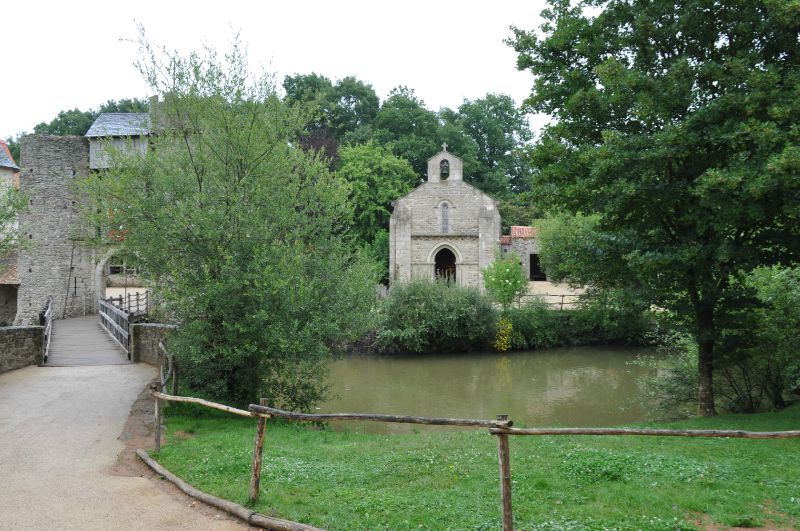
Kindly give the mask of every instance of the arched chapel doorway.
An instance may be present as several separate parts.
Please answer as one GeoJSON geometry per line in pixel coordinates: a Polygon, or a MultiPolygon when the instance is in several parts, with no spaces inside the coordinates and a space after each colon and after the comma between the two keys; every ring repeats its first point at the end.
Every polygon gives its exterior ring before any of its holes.
{"type": "Polygon", "coordinates": [[[447,248],[443,248],[435,254],[435,277],[438,279],[442,279],[453,282],[456,282],[456,257],[452,250],[447,248]]]}

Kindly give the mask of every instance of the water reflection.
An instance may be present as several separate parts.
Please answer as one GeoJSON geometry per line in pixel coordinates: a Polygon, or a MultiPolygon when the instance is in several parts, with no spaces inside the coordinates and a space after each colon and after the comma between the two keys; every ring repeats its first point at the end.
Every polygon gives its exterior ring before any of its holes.
{"type": "MultiPolygon", "coordinates": [[[[333,363],[331,376],[335,398],[322,406],[319,412],[356,412],[478,418],[490,419],[501,413],[507,413],[516,423],[531,426],[597,426],[642,421],[645,413],[636,401],[639,392],[636,377],[649,373],[650,369],[629,364],[642,349],[611,347],[579,347],[505,354],[483,353],[404,357],[350,356],[333,363]]],[[[389,432],[411,430],[410,426],[374,424],[358,425],[351,423],[350,428],[389,432]]],[[[338,422],[335,429],[344,427],[338,422]]]]}

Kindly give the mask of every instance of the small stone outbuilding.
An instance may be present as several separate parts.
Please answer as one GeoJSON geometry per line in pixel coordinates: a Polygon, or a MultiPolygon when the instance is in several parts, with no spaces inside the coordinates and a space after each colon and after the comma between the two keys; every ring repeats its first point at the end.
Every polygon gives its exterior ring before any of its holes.
{"type": "Polygon", "coordinates": [[[416,279],[446,278],[462,286],[483,288],[482,272],[495,258],[501,231],[501,222],[497,200],[463,180],[463,162],[447,150],[445,144],[442,151],[428,160],[427,181],[393,203],[393,211],[390,221],[390,279],[391,283],[416,279]]]}

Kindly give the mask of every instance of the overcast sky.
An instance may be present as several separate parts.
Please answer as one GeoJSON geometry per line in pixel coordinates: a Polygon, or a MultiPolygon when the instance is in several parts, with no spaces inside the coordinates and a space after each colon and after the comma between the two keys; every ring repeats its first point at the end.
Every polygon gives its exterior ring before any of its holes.
{"type": "Polygon", "coordinates": [[[489,92],[510,94],[519,104],[529,93],[532,82],[530,73],[516,71],[516,53],[502,41],[510,35],[510,24],[529,29],[538,28],[543,1],[499,0],[495,2],[477,1],[406,0],[402,2],[309,0],[290,2],[248,2],[232,0],[221,2],[181,2],[141,0],[126,3],[103,1],[47,1],[27,0],[3,5],[3,79],[0,85],[0,138],[31,131],[37,123],[51,120],[61,109],[91,109],[110,99],[149,96],[148,91],[132,64],[137,56],[136,23],[142,23],[151,42],[184,51],[200,48],[204,44],[223,50],[236,29],[248,45],[251,65],[277,73],[279,81],[287,74],[316,72],[335,79],[351,75],[372,84],[382,100],[395,85],[408,85],[432,109],[457,106],[465,99],[477,99],[489,92]]]}

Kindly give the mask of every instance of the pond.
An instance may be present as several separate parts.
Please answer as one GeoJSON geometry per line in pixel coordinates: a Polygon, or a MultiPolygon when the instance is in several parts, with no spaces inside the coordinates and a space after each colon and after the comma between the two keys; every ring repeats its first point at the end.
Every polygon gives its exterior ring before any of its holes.
{"type": "MultiPolygon", "coordinates": [[[[331,368],[332,399],[319,408],[318,412],[354,412],[447,417],[494,419],[497,414],[507,414],[519,426],[608,426],[645,420],[645,413],[638,399],[640,393],[637,378],[651,373],[651,369],[630,363],[640,353],[652,353],[652,349],[617,347],[577,347],[502,354],[496,353],[445,354],[418,356],[375,356],[353,355],[335,361],[331,368]]],[[[399,432],[413,430],[410,425],[373,423],[348,423],[346,428],[382,432],[399,432]]],[[[344,429],[343,423],[334,423],[333,429],[344,429]]]]}

